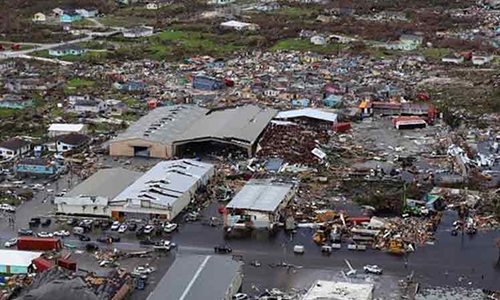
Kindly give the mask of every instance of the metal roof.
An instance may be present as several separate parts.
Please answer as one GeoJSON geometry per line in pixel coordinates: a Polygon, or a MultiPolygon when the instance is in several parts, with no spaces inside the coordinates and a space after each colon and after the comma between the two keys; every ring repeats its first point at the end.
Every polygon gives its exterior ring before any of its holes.
{"type": "MultiPolygon", "coordinates": [[[[73,197],[77,197],[82,195],[89,196],[100,196],[112,199],[133,183],[144,174],[143,173],[131,171],[120,168],[114,168],[112,169],[104,169],[100,170],[78,185],[64,196],[64,198],[73,197]]],[[[79,204],[71,202],[72,205],[77,205],[79,204]]],[[[87,199],[86,197],[81,199],[87,199]]]]}
{"type": "Polygon", "coordinates": [[[240,141],[249,144],[253,144],[257,139],[268,124],[277,113],[277,110],[265,108],[253,105],[247,105],[238,107],[216,110],[212,110],[187,130],[183,135],[179,137],[179,142],[184,141],[209,138],[215,138],[229,140],[236,142],[240,141]]]}
{"type": "Polygon", "coordinates": [[[258,180],[254,179],[247,182],[243,188],[240,191],[228,204],[225,208],[236,209],[242,209],[258,211],[274,212],[286,197],[292,188],[292,184],[279,183],[266,180],[258,180]]]}
{"type": "Polygon", "coordinates": [[[148,141],[159,142],[165,144],[170,144],[177,139],[197,121],[203,117],[209,110],[197,106],[189,105],[176,105],[174,106],[160,107],[153,110],[148,114],[140,119],[129,127],[126,131],[118,135],[111,143],[118,141],[137,139],[148,141]]]}
{"type": "Polygon", "coordinates": [[[337,122],[337,114],[316,109],[308,108],[304,108],[306,109],[302,109],[287,111],[280,112],[275,118],[278,119],[290,119],[300,117],[305,117],[322,120],[325,121],[333,122],[337,122]]]}
{"type": "Polygon", "coordinates": [[[226,292],[239,272],[241,267],[241,263],[227,257],[219,256],[200,256],[196,255],[190,256],[180,256],[179,254],[171,267],[158,284],[153,292],[148,298],[148,300],[204,300],[208,299],[218,300],[225,299],[226,292]]]}
{"type": "Polygon", "coordinates": [[[27,267],[32,264],[32,260],[41,256],[41,252],[22,251],[14,250],[0,250],[0,266],[12,266],[27,267]]]}
{"type": "Polygon", "coordinates": [[[115,197],[111,202],[117,202],[131,200],[133,205],[140,205],[140,200],[146,200],[157,205],[164,206],[173,205],[178,198],[191,189],[192,186],[196,184],[210,172],[213,168],[213,164],[204,163],[193,160],[184,159],[182,160],[166,161],[160,162],[115,197]]]}
{"type": "Polygon", "coordinates": [[[84,124],[51,124],[48,130],[51,131],[74,131],[76,132],[81,130],[84,128],[84,124]]]}

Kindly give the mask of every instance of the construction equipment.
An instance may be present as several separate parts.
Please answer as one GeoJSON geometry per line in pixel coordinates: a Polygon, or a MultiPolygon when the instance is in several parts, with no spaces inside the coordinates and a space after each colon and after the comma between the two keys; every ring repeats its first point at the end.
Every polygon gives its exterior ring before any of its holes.
{"type": "Polygon", "coordinates": [[[388,253],[397,255],[401,255],[407,252],[405,250],[404,244],[401,240],[397,239],[394,239],[389,242],[389,245],[387,251],[388,253]]]}
{"type": "Polygon", "coordinates": [[[323,244],[326,240],[326,238],[325,231],[320,229],[319,230],[318,229],[314,235],[313,234],[313,239],[315,243],[319,245],[323,244]]]}

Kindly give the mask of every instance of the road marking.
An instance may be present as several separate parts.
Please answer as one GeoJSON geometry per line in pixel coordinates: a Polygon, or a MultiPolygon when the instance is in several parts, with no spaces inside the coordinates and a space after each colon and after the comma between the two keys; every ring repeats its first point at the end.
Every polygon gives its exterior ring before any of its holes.
{"type": "Polygon", "coordinates": [[[197,279],[206,265],[208,261],[210,258],[210,256],[206,256],[206,257],[198,269],[194,276],[191,280],[188,285],[179,299],[180,300],[184,300],[194,283],[197,279]]]}

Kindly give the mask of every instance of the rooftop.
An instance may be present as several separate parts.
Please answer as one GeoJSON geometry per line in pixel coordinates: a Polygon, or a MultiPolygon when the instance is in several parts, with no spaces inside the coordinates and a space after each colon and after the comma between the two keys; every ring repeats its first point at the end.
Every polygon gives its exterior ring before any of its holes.
{"type": "Polygon", "coordinates": [[[83,129],[84,128],[84,124],[59,124],[55,123],[57,124],[51,124],[48,130],[51,131],[79,131],[83,129]]]}
{"type": "Polygon", "coordinates": [[[285,199],[288,194],[293,187],[293,184],[288,184],[273,182],[266,180],[258,180],[254,179],[247,182],[245,185],[228,204],[225,208],[236,209],[246,209],[250,210],[274,212],[285,199]]]}
{"type": "Polygon", "coordinates": [[[332,122],[337,122],[337,114],[316,109],[308,108],[304,108],[306,109],[302,109],[286,111],[281,112],[275,117],[278,119],[288,119],[300,117],[306,117],[325,121],[332,122]]]}
{"type": "Polygon", "coordinates": [[[247,105],[236,107],[212,110],[208,112],[187,130],[183,135],[179,137],[179,141],[197,140],[207,138],[214,138],[239,142],[247,144],[253,144],[257,139],[268,124],[277,113],[278,110],[263,108],[253,105],[247,105]]]}
{"type": "Polygon", "coordinates": [[[11,150],[17,150],[23,147],[30,145],[31,143],[26,141],[17,139],[13,139],[13,140],[6,141],[4,142],[0,142],[0,148],[3,148],[11,150]]]}
{"type": "Polygon", "coordinates": [[[113,168],[111,169],[104,169],[100,170],[78,185],[64,196],[67,197],[77,197],[81,195],[92,196],[103,196],[112,199],[142,176],[144,174],[120,168],[113,168]]]}
{"type": "Polygon", "coordinates": [[[32,260],[41,256],[41,252],[22,251],[14,250],[0,250],[0,265],[29,267],[32,263],[32,260]]]}
{"type": "Polygon", "coordinates": [[[148,298],[150,300],[163,300],[168,298],[170,300],[193,300],[216,299],[225,299],[226,292],[241,268],[241,263],[227,257],[215,256],[177,256],[176,260],[165,275],[158,284],[156,288],[148,298]]]}
{"type": "Polygon", "coordinates": [[[117,202],[131,200],[132,205],[140,205],[141,200],[147,200],[157,205],[166,206],[173,205],[178,198],[186,192],[210,171],[213,169],[213,165],[192,160],[184,159],[185,160],[164,161],[160,162],[115,197],[111,202],[117,202]]]}
{"type": "Polygon", "coordinates": [[[317,280],[312,286],[302,300],[368,300],[372,299],[372,294],[374,288],[372,284],[357,284],[345,282],[337,282],[331,281],[317,280]]]}
{"type": "Polygon", "coordinates": [[[160,142],[164,144],[170,144],[177,139],[198,120],[204,116],[209,110],[200,107],[187,105],[174,105],[176,106],[171,106],[156,108],[133,124],[123,133],[113,140],[113,142],[134,139],[138,139],[156,142],[160,142]]]}

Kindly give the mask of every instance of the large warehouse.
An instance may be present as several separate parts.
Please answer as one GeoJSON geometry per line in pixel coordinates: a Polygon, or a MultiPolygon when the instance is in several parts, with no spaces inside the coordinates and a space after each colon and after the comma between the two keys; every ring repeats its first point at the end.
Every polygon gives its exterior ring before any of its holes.
{"type": "Polygon", "coordinates": [[[127,187],[110,202],[110,206],[111,214],[114,219],[135,218],[145,219],[156,218],[163,218],[169,220],[174,219],[192,200],[199,187],[207,184],[214,174],[214,166],[211,164],[204,163],[193,160],[183,159],[185,160],[166,161],[160,162],[132,184],[127,187]]]}
{"type": "Polygon", "coordinates": [[[262,133],[272,119],[278,112],[273,109],[262,108],[252,105],[208,110],[200,107],[189,105],[178,105],[166,107],[157,108],[139,120],[116,138],[110,142],[110,156],[140,156],[162,158],[170,158],[174,156],[181,156],[192,148],[206,149],[209,143],[214,143],[239,147],[245,150],[250,157],[255,153],[258,141],[262,133]]]}
{"type": "Polygon", "coordinates": [[[218,256],[210,256],[190,255],[188,256],[177,256],[176,260],[147,299],[152,300],[163,300],[167,299],[172,300],[232,300],[234,295],[240,290],[242,283],[242,263],[228,257],[218,256]]]}
{"type": "Polygon", "coordinates": [[[87,215],[104,216],[111,216],[111,212],[108,207],[109,201],[116,197],[120,193],[128,186],[135,182],[139,178],[144,174],[120,168],[113,169],[104,169],[100,170],[78,185],[62,197],[56,197],[54,201],[57,207],[57,213],[62,214],[87,215]]]}

